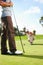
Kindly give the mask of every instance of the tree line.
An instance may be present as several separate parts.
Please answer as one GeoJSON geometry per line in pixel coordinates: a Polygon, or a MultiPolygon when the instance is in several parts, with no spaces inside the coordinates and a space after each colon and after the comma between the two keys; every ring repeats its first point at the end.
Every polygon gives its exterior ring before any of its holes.
{"type": "MultiPolygon", "coordinates": [[[[19,31],[19,29],[15,27],[14,26],[14,31],[15,35],[18,35],[16,36],[21,35],[25,35],[24,31],[25,32],[26,31],[26,27],[22,28],[24,29],[19,31]]],[[[39,22],[43,27],[43,16],[41,16],[39,22]]],[[[2,26],[0,22],[0,36],[2,32],[2,26]]]]}
{"type": "MultiPolygon", "coordinates": [[[[19,32],[19,29],[15,27],[14,28],[14,33],[16,36],[21,35],[25,35],[21,29],[19,32]]],[[[0,23],[0,36],[2,32],[2,25],[0,23]]],[[[23,30],[24,30],[24,29],[23,28],[23,30]]]]}

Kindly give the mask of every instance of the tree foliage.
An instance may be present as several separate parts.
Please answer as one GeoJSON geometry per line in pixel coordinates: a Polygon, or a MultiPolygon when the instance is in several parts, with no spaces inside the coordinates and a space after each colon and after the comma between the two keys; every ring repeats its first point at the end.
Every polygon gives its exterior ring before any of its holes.
{"type": "Polygon", "coordinates": [[[42,26],[43,26],[43,16],[42,16],[39,21],[42,26]]]}

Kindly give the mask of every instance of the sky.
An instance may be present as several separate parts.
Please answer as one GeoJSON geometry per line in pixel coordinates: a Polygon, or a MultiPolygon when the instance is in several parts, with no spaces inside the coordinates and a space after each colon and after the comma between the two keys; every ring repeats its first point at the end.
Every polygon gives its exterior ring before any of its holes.
{"type": "MultiPolygon", "coordinates": [[[[43,34],[43,28],[39,22],[39,20],[40,20],[41,16],[43,16],[43,0],[12,0],[13,4],[15,5],[13,6],[13,10],[12,10],[13,13],[12,13],[12,21],[13,21],[13,26],[16,26],[17,23],[19,30],[22,30],[23,28],[26,27],[26,29],[30,31],[36,30],[36,34],[43,34]],[[15,21],[16,18],[16,21],[15,21]]],[[[0,9],[1,9],[1,8],[0,9]]],[[[0,10],[1,11],[1,10],[0,10]]],[[[1,12],[0,13],[1,13],[1,12]]]]}

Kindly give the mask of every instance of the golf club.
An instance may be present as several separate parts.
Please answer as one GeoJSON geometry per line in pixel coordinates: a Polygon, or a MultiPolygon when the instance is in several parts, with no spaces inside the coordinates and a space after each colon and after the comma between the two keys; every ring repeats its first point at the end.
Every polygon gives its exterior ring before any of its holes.
{"type": "MultiPolygon", "coordinates": [[[[14,14],[14,9],[13,9],[14,19],[15,19],[16,26],[18,31],[18,35],[19,35],[20,41],[21,42],[21,46],[22,46],[23,51],[25,54],[24,48],[22,43],[21,35],[19,34],[19,29],[18,28],[17,22],[15,17],[15,14],[14,14]]],[[[12,7],[13,8],[13,7],[12,7]]]]}

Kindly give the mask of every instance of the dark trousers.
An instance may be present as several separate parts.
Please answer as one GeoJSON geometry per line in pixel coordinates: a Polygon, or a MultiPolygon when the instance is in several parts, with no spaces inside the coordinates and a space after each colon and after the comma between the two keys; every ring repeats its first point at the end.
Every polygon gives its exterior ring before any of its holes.
{"type": "Polygon", "coordinates": [[[11,52],[15,52],[16,50],[16,46],[14,36],[14,30],[12,20],[10,16],[5,16],[7,17],[3,17],[1,18],[3,25],[3,32],[1,38],[1,52],[4,53],[2,52],[7,52],[7,46],[6,41],[8,37],[9,45],[9,49],[11,52]]]}

